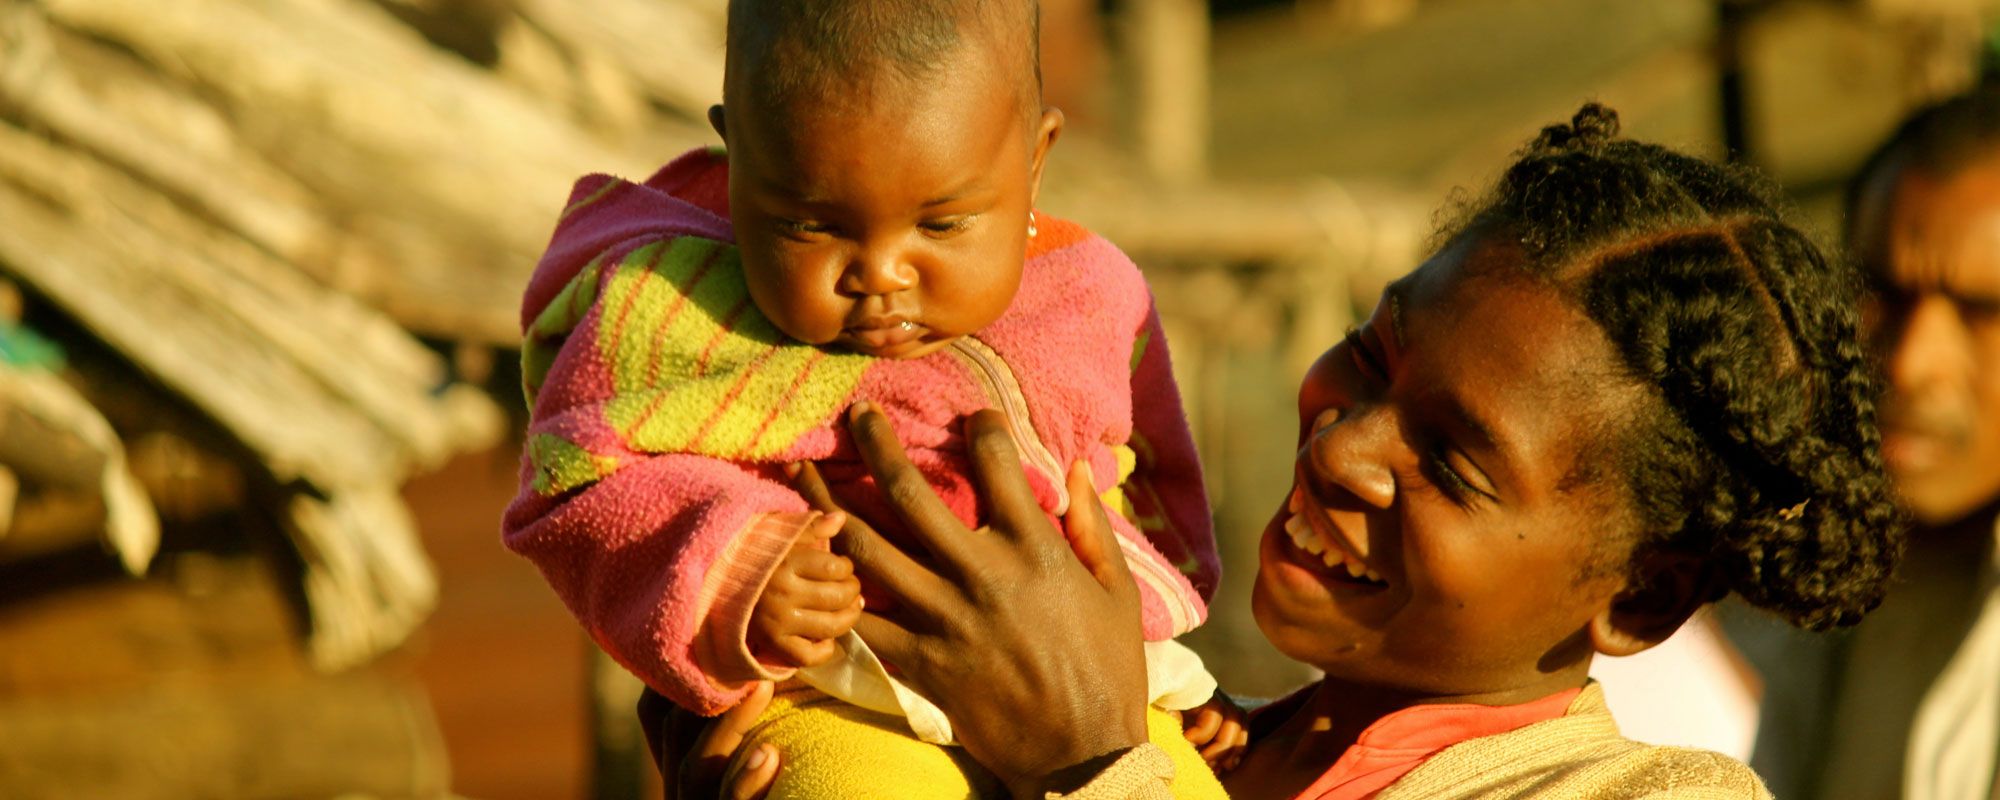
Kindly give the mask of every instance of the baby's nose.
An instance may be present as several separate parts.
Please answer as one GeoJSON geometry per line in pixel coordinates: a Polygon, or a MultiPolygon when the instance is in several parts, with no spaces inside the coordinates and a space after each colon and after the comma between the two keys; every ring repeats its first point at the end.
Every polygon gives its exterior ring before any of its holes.
{"type": "Polygon", "coordinates": [[[863,252],[858,254],[850,262],[842,277],[840,289],[845,293],[864,295],[890,294],[914,288],[917,282],[917,271],[903,259],[893,254],[874,254],[863,252]]]}

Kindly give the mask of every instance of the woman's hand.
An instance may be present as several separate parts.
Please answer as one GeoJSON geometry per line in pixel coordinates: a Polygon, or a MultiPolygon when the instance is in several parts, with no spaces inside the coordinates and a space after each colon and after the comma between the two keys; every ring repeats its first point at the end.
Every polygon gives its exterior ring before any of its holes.
{"type": "Polygon", "coordinates": [[[665,712],[661,764],[668,797],[683,800],[759,800],[765,797],[776,778],[780,761],[777,749],[768,743],[743,756],[742,765],[730,781],[724,784],[728,764],[770,702],[774,688],[770,682],[760,682],[744,700],[712,721],[682,709],[670,708],[665,712]]]}
{"type": "MultiPolygon", "coordinates": [[[[860,403],[850,415],[850,429],[880,488],[934,568],[910,557],[851,514],[837,541],[863,578],[895,599],[894,619],[866,611],[854,628],[872,648],[900,669],[903,679],[946,712],[964,749],[1020,795],[1039,797],[1043,790],[1063,791],[1088,779],[1093,765],[1146,740],[1146,680],[1137,591],[1085,464],[1073,466],[1067,481],[1072,504],[1064,520],[1068,539],[1036,503],[1000,414],[989,410],[970,416],[966,429],[973,470],[991,517],[985,529],[967,530],[908,460],[886,417],[860,403]]],[[[838,503],[808,464],[799,471],[799,489],[820,511],[837,512],[838,503]]]]}

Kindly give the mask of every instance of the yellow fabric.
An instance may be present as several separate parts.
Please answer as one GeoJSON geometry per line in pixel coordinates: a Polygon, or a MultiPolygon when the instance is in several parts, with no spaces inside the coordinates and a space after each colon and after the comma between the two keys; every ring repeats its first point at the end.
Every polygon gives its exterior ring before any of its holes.
{"type": "Polygon", "coordinates": [[[1100,494],[1100,503],[1109,511],[1130,520],[1136,518],[1136,510],[1124,492],[1124,485],[1134,472],[1137,465],[1137,457],[1132,448],[1121,444],[1111,448],[1117,464],[1117,478],[1112,487],[1100,494]]]}
{"type": "MultiPolygon", "coordinates": [[[[798,684],[784,685],[737,752],[749,753],[762,743],[776,745],[783,765],[767,800],[843,800],[847,798],[891,798],[915,800],[950,800],[1007,797],[1005,788],[959,748],[926,744],[909,735],[900,719],[852,706],[798,684]]],[[[1225,793],[1195,749],[1184,740],[1180,723],[1169,713],[1149,708],[1148,730],[1154,744],[1169,755],[1175,766],[1174,797],[1189,800],[1226,798],[1225,793]]],[[[1033,709],[1023,709],[1024,724],[1031,724],[1033,709]]],[[[731,778],[739,765],[731,764],[731,778]]]]}
{"type": "Polygon", "coordinates": [[[1695,749],[1647,745],[1621,737],[1604,701],[1601,687],[1592,681],[1561,718],[1530,725],[1509,733],[1470,740],[1443,750],[1377,795],[1377,800],[1431,800],[1487,798],[1697,798],[1767,800],[1772,796],[1749,766],[1717,753],[1695,749]]]}

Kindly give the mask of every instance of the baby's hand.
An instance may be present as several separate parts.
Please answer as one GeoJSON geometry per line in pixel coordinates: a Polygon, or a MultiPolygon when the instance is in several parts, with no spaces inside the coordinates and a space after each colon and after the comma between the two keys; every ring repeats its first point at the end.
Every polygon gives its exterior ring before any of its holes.
{"type": "Polygon", "coordinates": [[[1218,690],[1209,702],[1181,713],[1185,738],[1198,749],[1203,758],[1218,775],[1227,773],[1238,765],[1247,747],[1248,731],[1245,712],[1218,690]]]}
{"type": "Polygon", "coordinates": [[[752,652],[765,661],[780,667],[801,668],[827,663],[837,654],[834,640],[851,630],[862,611],[859,583],[849,559],[829,552],[826,540],[838,530],[838,514],[815,523],[805,531],[771,577],[752,612],[747,638],[752,652]]]}

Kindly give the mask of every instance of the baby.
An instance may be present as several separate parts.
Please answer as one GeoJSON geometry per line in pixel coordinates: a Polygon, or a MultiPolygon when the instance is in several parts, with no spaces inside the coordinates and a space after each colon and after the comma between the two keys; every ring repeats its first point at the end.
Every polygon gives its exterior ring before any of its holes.
{"type": "MultiPolygon", "coordinates": [[[[1003,410],[1045,511],[1065,513],[1069,465],[1087,463],[1142,592],[1156,735],[1179,759],[1201,762],[1167,712],[1188,710],[1188,737],[1214,760],[1230,758],[1242,735],[1197,656],[1170,640],[1202,622],[1219,573],[1203,486],[1157,317],[1138,269],[1111,244],[1074,225],[1032,211],[1045,158],[1064,118],[1041,103],[1035,3],[968,0],[736,0],[730,4],[724,103],[709,112],[728,149],[689,152],[641,184],[595,175],[579,181],[524,297],[523,381],[532,409],[519,494],[503,521],[506,545],[534,561],[600,646],[655,690],[688,709],[710,715],[731,707],[759,680],[786,681],[760,730],[792,754],[776,796],[958,796],[996,788],[954,748],[944,714],[903,685],[852,631],[864,595],[847,560],[828,549],[839,519],[813,513],[785,479],[787,465],[812,460],[860,511],[889,516],[838,417],[859,400],[887,413],[934,487],[969,526],[981,519],[958,422],[980,407],[1003,410]]],[[[1207,769],[1182,769],[1182,796],[1220,795],[1207,769]]]]}

